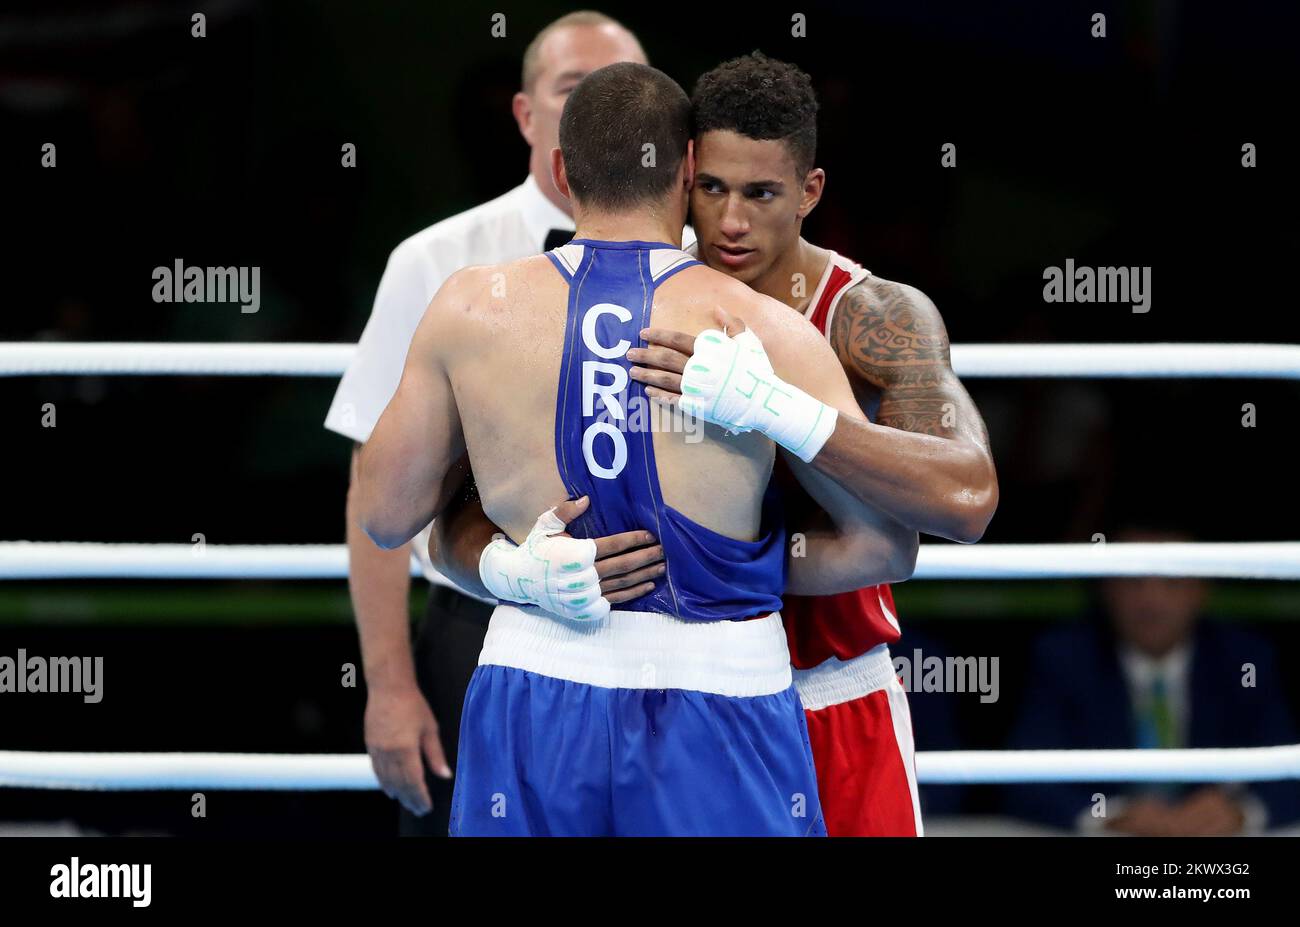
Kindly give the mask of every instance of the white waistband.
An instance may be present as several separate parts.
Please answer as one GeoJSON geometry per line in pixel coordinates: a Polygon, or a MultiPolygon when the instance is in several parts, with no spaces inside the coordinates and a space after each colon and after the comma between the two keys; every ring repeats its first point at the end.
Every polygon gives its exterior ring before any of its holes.
{"type": "Polygon", "coordinates": [[[856,699],[884,688],[896,676],[887,644],[881,644],[868,652],[848,661],[842,661],[833,656],[817,666],[806,670],[794,669],[793,680],[805,710],[817,710],[856,699]]]}
{"type": "Polygon", "coordinates": [[[736,697],[762,696],[786,691],[792,680],[785,635],[779,613],[743,621],[689,621],[658,613],[614,611],[603,621],[590,624],[562,620],[551,615],[503,604],[495,608],[478,664],[508,666],[550,677],[601,687],[643,689],[683,689],[736,697]]]}

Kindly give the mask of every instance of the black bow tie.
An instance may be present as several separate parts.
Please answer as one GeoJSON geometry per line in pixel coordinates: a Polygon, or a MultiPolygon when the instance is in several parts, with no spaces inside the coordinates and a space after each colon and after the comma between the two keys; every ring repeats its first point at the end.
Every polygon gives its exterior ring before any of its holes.
{"type": "Polygon", "coordinates": [[[556,229],[549,229],[543,245],[543,251],[549,251],[567,244],[574,238],[574,231],[570,230],[556,229]]]}

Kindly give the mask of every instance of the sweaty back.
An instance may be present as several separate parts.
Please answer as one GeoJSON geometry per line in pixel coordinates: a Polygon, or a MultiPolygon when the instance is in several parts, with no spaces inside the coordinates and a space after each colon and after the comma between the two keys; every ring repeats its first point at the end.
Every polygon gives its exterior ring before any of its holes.
{"type": "MultiPolygon", "coordinates": [[[[700,263],[669,244],[634,241],[613,242],[578,239],[546,255],[568,283],[568,302],[555,413],[555,456],[557,469],[570,497],[590,496],[591,506],[568,530],[574,537],[599,537],[637,529],[651,530],[662,544],[667,569],[650,593],[619,607],[629,610],[661,612],[695,620],[739,619],[780,609],[784,580],[784,532],[771,489],[753,478],[754,454],[732,453],[740,485],[748,478],[752,494],[763,496],[756,538],[729,537],[704,525],[664,502],[655,445],[673,456],[673,485],[688,486],[690,460],[705,461],[709,471],[698,475],[700,487],[720,493],[727,484],[727,449],[717,446],[721,433],[714,429],[699,438],[715,445],[697,453],[672,442],[684,436],[664,434],[672,427],[661,405],[650,403],[641,384],[629,377],[628,349],[644,345],[639,332],[649,326],[657,289],[676,274],[700,263]]],[[[759,499],[739,500],[757,506],[759,499]]],[[[695,505],[697,515],[708,508],[695,505]]]]}

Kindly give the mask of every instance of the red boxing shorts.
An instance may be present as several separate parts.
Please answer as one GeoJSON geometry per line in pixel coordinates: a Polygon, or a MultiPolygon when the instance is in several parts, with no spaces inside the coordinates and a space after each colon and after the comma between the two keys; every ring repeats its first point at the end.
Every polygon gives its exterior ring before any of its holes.
{"type": "Polygon", "coordinates": [[[923,836],[914,760],[915,751],[910,713],[905,692],[893,668],[887,644],[846,662],[833,657],[809,670],[794,670],[794,682],[804,708],[818,781],[818,789],[825,822],[829,836],[923,836]]]}

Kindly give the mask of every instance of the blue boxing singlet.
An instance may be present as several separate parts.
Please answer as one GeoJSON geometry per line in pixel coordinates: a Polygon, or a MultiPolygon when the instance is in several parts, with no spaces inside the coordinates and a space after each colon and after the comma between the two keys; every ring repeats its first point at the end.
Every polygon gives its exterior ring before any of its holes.
{"type": "Polygon", "coordinates": [[[546,254],[570,285],[555,422],[556,467],[571,497],[590,496],[590,508],[567,528],[574,537],[594,538],[635,530],[651,530],[663,547],[666,570],[652,591],[619,607],[631,611],[656,612],[699,621],[738,619],[780,610],[785,578],[785,535],[771,484],[765,497],[758,541],[737,540],[708,529],[665,504],[661,495],[650,426],[649,403],[642,384],[631,379],[626,352],[633,346],[644,346],[639,332],[650,325],[655,289],[676,272],[701,263],[669,244],[634,241],[575,240],[546,254]]]}
{"type": "Polygon", "coordinates": [[[662,544],[667,569],[650,593],[616,607],[601,621],[575,621],[503,601],[495,607],[463,704],[449,834],[469,836],[826,836],[806,716],[795,688],[779,610],[784,581],[784,534],[770,480],[757,541],[737,541],[701,526],[663,503],[657,474],[650,408],[642,385],[632,380],[627,353],[650,323],[655,288],[672,274],[699,262],[667,244],[576,240],[547,254],[570,286],[555,419],[556,466],[571,497],[590,496],[590,507],[566,529],[573,537],[598,537],[634,530],[651,530],[662,544]]]}

